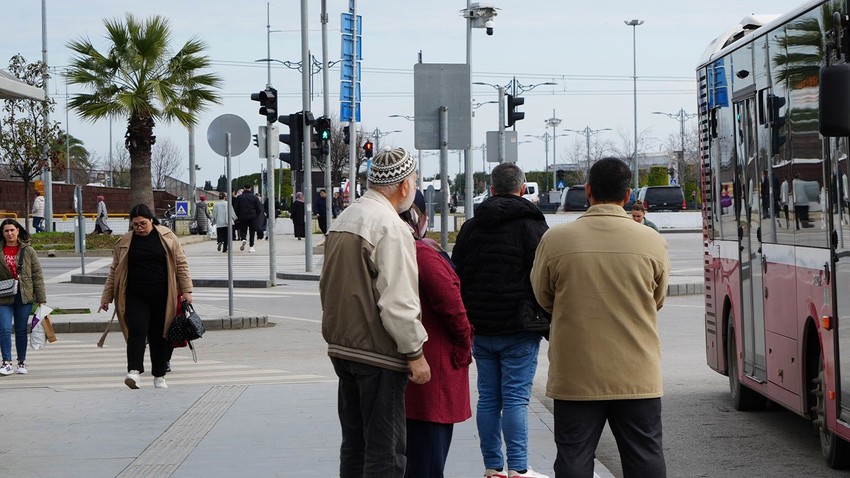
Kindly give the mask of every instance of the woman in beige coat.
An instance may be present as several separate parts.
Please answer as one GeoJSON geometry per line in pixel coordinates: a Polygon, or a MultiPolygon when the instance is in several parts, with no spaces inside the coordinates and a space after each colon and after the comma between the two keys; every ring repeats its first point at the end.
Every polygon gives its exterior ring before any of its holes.
{"type": "Polygon", "coordinates": [[[127,342],[128,372],[124,382],[130,389],[138,389],[140,384],[140,374],[144,372],[144,356],[146,343],[150,345],[151,369],[155,388],[168,388],[164,378],[171,346],[166,335],[174,317],[178,298],[181,294],[188,303],[192,302],[192,283],[186,258],[176,235],[169,228],[160,225],[146,204],[139,204],[132,208],[129,215],[132,230],[124,235],[115,246],[111,268],[101,298],[100,310],[108,310],[109,303],[115,300],[118,320],[127,342]]]}

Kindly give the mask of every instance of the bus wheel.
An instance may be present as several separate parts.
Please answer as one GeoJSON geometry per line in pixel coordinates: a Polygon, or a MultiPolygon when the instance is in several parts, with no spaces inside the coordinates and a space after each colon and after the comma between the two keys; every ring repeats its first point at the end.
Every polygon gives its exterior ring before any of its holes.
{"type": "Polygon", "coordinates": [[[829,467],[836,469],[843,469],[850,466],[850,444],[839,437],[829,430],[826,423],[826,402],[824,398],[824,379],[823,360],[820,356],[818,363],[818,374],[816,379],[812,380],[813,384],[812,393],[815,399],[814,404],[812,408],[813,424],[819,437],[823,456],[829,467]]]}
{"type": "Polygon", "coordinates": [[[735,410],[742,411],[755,410],[762,409],[766,403],[766,399],[761,395],[753,390],[741,384],[738,379],[738,371],[737,350],[735,330],[730,319],[728,328],[727,341],[727,358],[730,393],[735,410]]]}

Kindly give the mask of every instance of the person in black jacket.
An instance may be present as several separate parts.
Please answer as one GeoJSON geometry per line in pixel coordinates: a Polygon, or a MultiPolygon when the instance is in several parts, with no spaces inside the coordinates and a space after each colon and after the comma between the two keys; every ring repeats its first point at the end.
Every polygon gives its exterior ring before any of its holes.
{"type": "Polygon", "coordinates": [[[473,218],[464,223],[457,238],[452,257],[461,283],[461,293],[469,319],[475,330],[473,353],[478,369],[478,386],[477,423],[486,476],[545,477],[528,468],[527,429],[527,411],[541,337],[547,333],[545,319],[540,327],[540,308],[535,299],[529,278],[537,245],[548,227],[544,216],[536,206],[522,197],[525,187],[525,174],[515,163],[501,163],[491,171],[491,196],[478,206],[473,218]],[[507,472],[502,452],[502,435],[505,440],[507,459],[507,472]]]}
{"type": "Polygon", "coordinates": [[[255,252],[254,247],[255,236],[257,231],[257,219],[263,216],[263,206],[259,198],[253,193],[251,185],[245,185],[241,194],[235,200],[234,208],[238,218],[239,236],[241,243],[240,250],[244,251],[247,242],[249,246],[249,252],[255,252]],[[246,233],[249,233],[248,237],[249,243],[246,239],[246,233]]]}

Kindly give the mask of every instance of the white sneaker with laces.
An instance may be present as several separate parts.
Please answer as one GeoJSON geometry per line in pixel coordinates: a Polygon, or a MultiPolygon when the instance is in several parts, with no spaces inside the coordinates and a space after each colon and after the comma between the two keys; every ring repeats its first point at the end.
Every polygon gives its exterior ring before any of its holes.
{"type": "Polygon", "coordinates": [[[254,253],[255,251],[254,247],[250,247],[248,252],[250,253],[254,253]]]}
{"type": "Polygon", "coordinates": [[[548,476],[534,471],[529,467],[525,473],[520,473],[513,470],[509,470],[508,477],[511,478],[549,478],[548,476]]]}
{"type": "Polygon", "coordinates": [[[485,471],[484,477],[487,478],[507,478],[507,473],[503,471],[499,471],[495,469],[486,468],[485,471]]]}
{"type": "Polygon", "coordinates": [[[247,242],[246,240],[242,240],[241,242],[240,251],[244,251],[247,244],[247,242]]]}
{"type": "Polygon", "coordinates": [[[12,364],[9,362],[3,362],[1,367],[0,365],[0,375],[7,376],[13,373],[12,364]]]}
{"type": "Polygon", "coordinates": [[[124,383],[131,389],[139,389],[140,379],[140,373],[136,370],[131,370],[126,376],[124,383]]]}
{"type": "Polygon", "coordinates": [[[25,363],[21,362],[22,363],[18,363],[16,371],[16,373],[21,374],[27,374],[28,372],[25,363]]]}
{"type": "Polygon", "coordinates": [[[164,377],[155,377],[153,383],[155,388],[162,389],[167,389],[168,387],[164,377]]]}

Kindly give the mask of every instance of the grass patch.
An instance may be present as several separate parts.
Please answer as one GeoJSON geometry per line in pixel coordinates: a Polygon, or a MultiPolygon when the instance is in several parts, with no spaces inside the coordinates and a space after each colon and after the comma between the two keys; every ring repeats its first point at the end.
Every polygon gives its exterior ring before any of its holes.
{"type": "MultiPolygon", "coordinates": [[[[50,249],[59,250],[74,250],[75,247],[74,232],[44,232],[31,235],[31,244],[34,249],[39,250],[46,250],[50,249]]],[[[86,236],[86,249],[103,249],[112,250],[120,238],[120,234],[107,235],[103,234],[90,234],[86,236]]]]}
{"type": "Polygon", "coordinates": [[[75,314],[90,314],[91,310],[88,308],[75,308],[77,309],[72,308],[66,309],[56,308],[52,310],[51,315],[75,314]]]}
{"type": "MultiPolygon", "coordinates": [[[[434,240],[439,243],[441,240],[441,233],[437,231],[429,231],[425,233],[427,237],[434,240]]],[[[448,243],[455,243],[459,231],[450,231],[448,234],[448,243]]]]}

